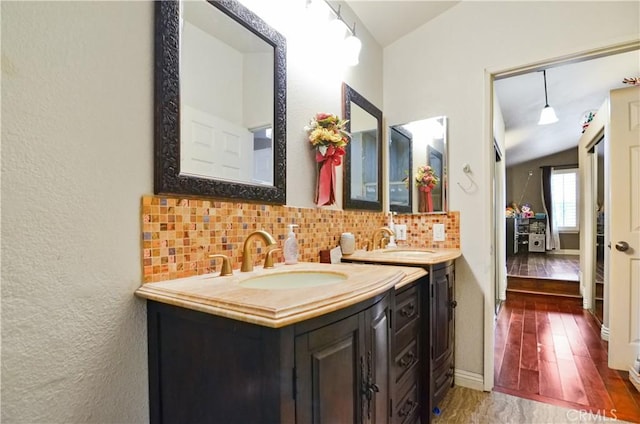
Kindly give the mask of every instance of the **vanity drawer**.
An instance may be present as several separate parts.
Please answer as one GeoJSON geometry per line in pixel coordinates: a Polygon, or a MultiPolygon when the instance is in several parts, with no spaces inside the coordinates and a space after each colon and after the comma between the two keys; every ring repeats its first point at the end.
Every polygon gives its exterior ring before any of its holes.
{"type": "Polygon", "coordinates": [[[416,320],[420,315],[419,286],[415,285],[401,292],[396,295],[396,302],[395,315],[394,317],[396,325],[396,332],[400,331],[411,322],[416,320]]]}
{"type": "Polygon", "coordinates": [[[407,325],[398,332],[396,334],[394,339],[393,348],[394,355],[397,355],[405,349],[409,344],[418,340],[418,332],[419,328],[420,320],[413,320],[407,325]]]}
{"type": "Polygon", "coordinates": [[[420,405],[419,400],[420,400],[417,379],[414,372],[414,374],[409,374],[409,378],[401,386],[397,388],[397,392],[399,401],[397,401],[393,413],[393,422],[399,424],[418,422],[419,420],[420,405]]]}
{"type": "Polygon", "coordinates": [[[439,406],[447,393],[453,382],[454,371],[452,354],[450,358],[449,358],[437,368],[433,370],[431,374],[432,381],[432,394],[433,406],[439,406]]]}
{"type": "Polygon", "coordinates": [[[417,339],[409,340],[409,344],[396,355],[394,359],[394,369],[395,381],[398,382],[409,372],[414,372],[414,371],[419,360],[419,356],[417,339]]]}

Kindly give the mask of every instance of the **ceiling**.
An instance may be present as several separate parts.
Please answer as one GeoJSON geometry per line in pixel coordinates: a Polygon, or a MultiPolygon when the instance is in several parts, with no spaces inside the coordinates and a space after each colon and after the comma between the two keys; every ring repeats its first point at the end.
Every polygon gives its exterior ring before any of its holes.
{"type": "Polygon", "coordinates": [[[582,132],[582,125],[585,115],[591,111],[596,112],[603,103],[612,89],[627,87],[622,81],[625,77],[640,77],[640,50],[549,68],[546,72],[547,80],[548,102],[555,109],[559,122],[547,125],[536,125],[544,104],[544,82],[542,72],[538,71],[495,81],[495,91],[505,123],[505,157],[507,166],[513,165],[576,147],[582,132]]]}
{"type": "MultiPolygon", "coordinates": [[[[602,105],[610,90],[627,86],[621,82],[624,77],[640,77],[640,50],[586,61],[555,66],[547,70],[548,102],[556,111],[560,122],[544,126],[537,126],[540,112],[544,104],[544,86],[542,72],[536,71],[495,81],[496,96],[502,112],[505,124],[505,164],[509,166],[552,154],[577,146],[581,134],[583,116],[590,111],[595,111],[602,105]]],[[[346,0],[346,2],[381,46],[385,47],[456,5],[459,1],[363,0],[346,0]]]]}
{"type": "Polygon", "coordinates": [[[378,43],[384,48],[403,36],[413,31],[460,2],[458,1],[436,1],[402,0],[346,0],[346,2],[378,43]]]}

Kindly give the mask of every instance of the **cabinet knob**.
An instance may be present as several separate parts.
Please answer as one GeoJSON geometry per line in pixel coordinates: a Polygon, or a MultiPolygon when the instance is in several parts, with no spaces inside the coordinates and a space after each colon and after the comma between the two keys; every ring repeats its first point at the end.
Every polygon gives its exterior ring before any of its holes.
{"type": "Polygon", "coordinates": [[[404,307],[400,310],[400,315],[402,315],[404,317],[409,317],[415,314],[415,305],[412,303],[408,305],[404,307]]]}
{"type": "Polygon", "coordinates": [[[405,417],[410,415],[415,409],[418,404],[417,402],[412,399],[409,399],[403,406],[399,411],[398,414],[399,417],[405,417]]]}
{"type": "Polygon", "coordinates": [[[416,358],[416,354],[412,351],[410,351],[404,356],[400,359],[399,364],[401,367],[406,368],[413,364],[414,363],[416,358]]]}
{"type": "Polygon", "coordinates": [[[457,306],[457,302],[458,301],[454,300],[450,302],[450,307],[452,308],[456,308],[457,306]]]}

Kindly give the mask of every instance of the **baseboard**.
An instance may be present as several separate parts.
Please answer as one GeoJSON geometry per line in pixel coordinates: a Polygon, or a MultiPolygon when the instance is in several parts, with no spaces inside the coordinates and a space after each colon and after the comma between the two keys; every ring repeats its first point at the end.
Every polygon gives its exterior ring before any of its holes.
{"type": "Polygon", "coordinates": [[[609,341],[609,335],[610,333],[609,328],[603,325],[601,327],[601,338],[602,340],[609,341]]]}
{"type": "Polygon", "coordinates": [[[456,369],[454,379],[455,377],[455,383],[456,385],[480,391],[484,391],[484,379],[482,374],[474,373],[459,369],[456,369]]]}
{"type": "Polygon", "coordinates": [[[546,251],[547,254],[568,255],[579,256],[580,254],[580,250],[576,249],[557,249],[555,250],[550,250],[546,251]]]}

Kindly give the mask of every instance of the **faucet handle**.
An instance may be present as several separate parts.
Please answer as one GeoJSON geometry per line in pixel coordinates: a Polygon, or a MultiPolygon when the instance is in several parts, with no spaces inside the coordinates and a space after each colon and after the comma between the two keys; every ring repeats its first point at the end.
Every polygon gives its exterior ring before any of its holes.
{"type": "Polygon", "coordinates": [[[274,266],[273,257],[273,253],[277,251],[282,251],[282,248],[276,247],[273,248],[268,250],[265,256],[264,268],[273,268],[274,266]]]}
{"type": "Polygon", "coordinates": [[[208,256],[210,257],[208,258],[213,259],[219,258],[223,259],[222,267],[221,269],[220,276],[224,276],[233,275],[233,273],[229,258],[226,255],[222,254],[212,254],[208,256]]]}

